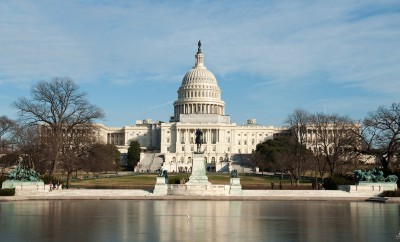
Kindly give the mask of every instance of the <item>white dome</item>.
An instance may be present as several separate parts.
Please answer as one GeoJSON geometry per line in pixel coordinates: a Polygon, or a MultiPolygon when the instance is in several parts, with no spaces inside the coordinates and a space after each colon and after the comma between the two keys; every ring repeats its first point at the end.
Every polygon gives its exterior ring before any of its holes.
{"type": "Polygon", "coordinates": [[[174,119],[178,121],[181,114],[213,114],[224,115],[224,103],[221,99],[221,91],[217,83],[215,76],[204,66],[203,59],[203,55],[201,51],[201,44],[199,40],[199,46],[197,54],[195,55],[196,61],[195,65],[184,77],[181,85],[178,91],[178,100],[174,102],[174,119]]]}
{"type": "Polygon", "coordinates": [[[182,86],[187,85],[196,84],[200,84],[213,85],[217,86],[217,81],[215,77],[212,72],[211,72],[204,67],[205,68],[196,68],[192,69],[188,72],[187,72],[182,81],[182,86]]]}

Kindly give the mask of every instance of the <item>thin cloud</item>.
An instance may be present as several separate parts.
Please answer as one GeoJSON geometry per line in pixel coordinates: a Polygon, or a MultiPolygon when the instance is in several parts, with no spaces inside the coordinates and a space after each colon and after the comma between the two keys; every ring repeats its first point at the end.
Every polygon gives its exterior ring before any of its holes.
{"type": "MultiPolygon", "coordinates": [[[[78,82],[97,82],[126,87],[135,86],[138,82],[161,83],[179,83],[186,72],[193,66],[197,40],[202,39],[206,65],[218,78],[219,83],[237,83],[239,75],[245,81],[251,77],[247,85],[256,87],[261,96],[271,89],[282,91],[286,88],[301,88],[306,85],[310,93],[314,92],[313,86],[322,83],[328,83],[347,88],[361,89],[367,93],[386,95],[392,99],[398,97],[400,69],[398,65],[400,61],[400,27],[400,3],[396,1],[350,1],[346,0],[326,1],[209,1],[180,2],[94,1],[56,1],[21,1],[8,1],[0,3],[0,87],[11,84],[25,90],[38,80],[48,80],[55,76],[71,76],[78,82]]],[[[253,95],[253,87],[242,90],[244,97],[253,95]]]]}

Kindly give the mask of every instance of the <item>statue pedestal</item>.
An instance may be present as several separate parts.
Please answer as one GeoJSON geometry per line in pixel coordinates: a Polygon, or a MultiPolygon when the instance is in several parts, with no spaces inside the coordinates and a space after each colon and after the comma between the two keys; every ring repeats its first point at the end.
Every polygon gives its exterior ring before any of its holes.
{"type": "Polygon", "coordinates": [[[242,187],[240,183],[240,178],[230,178],[230,189],[229,193],[233,195],[241,195],[243,192],[242,187]]]}
{"type": "Polygon", "coordinates": [[[352,193],[365,193],[378,194],[384,191],[393,191],[397,190],[397,183],[393,182],[360,182],[359,184],[355,185],[340,185],[338,186],[338,190],[340,190],[352,193]]]}
{"type": "Polygon", "coordinates": [[[15,194],[16,196],[23,195],[38,195],[46,193],[50,191],[50,187],[47,185],[45,185],[43,181],[34,181],[36,182],[30,181],[25,181],[11,180],[7,180],[2,183],[2,189],[11,188],[15,188],[15,194]]]}
{"type": "Polygon", "coordinates": [[[157,177],[157,179],[155,187],[153,193],[153,195],[164,196],[164,195],[168,195],[168,183],[166,178],[164,177],[157,177]]]}
{"type": "Polygon", "coordinates": [[[192,173],[190,177],[189,176],[189,181],[185,184],[188,185],[210,185],[212,184],[208,181],[208,177],[206,175],[206,171],[204,158],[204,154],[202,153],[196,153],[196,151],[193,155],[192,164],[192,173]]]}

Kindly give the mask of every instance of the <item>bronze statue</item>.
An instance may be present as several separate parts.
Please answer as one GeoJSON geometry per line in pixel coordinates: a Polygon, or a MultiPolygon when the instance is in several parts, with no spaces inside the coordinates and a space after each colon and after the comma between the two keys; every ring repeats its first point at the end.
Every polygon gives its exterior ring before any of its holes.
{"type": "Polygon", "coordinates": [[[203,132],[199,129],[197,129],[195,135],[195,142],[197,146],[197,152],[200,153],[201,153],[201,146],[203,143],[203,132]]]}
{"type": "Polygon", "coordinates": [[[230,176],[232,178],[238,178],[238,173],[236,169],[235,169],[231,171],[230,176]]]}
{"type": "Polygon", "coordinates": [[[161,177],[168,178],[168,174],[167,170],[161,170],[160,168],[158,175],[158,177],[161,177]]]}
{"type": "Polygon", "coordinates": [[[198,46],[198,53],[201,53],[201,42],[199,39],[198,46]]]}

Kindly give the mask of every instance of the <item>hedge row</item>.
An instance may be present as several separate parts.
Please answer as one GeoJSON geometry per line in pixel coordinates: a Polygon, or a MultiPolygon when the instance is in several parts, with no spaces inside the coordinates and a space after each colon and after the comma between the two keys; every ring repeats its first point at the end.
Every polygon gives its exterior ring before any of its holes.
{"type": "Polygon", "coordinates": [[[15,194],[15,189],[13,188],[9,188],[11,189],[0,189],[0,196],[14,196],[15,194]]]}
{"type": "Polygon", "coordinates": [[[380,194],[378,195],[381,197],[400,197],[400,190],[396,190],[394,191],[384,191],[380,194]]]}

